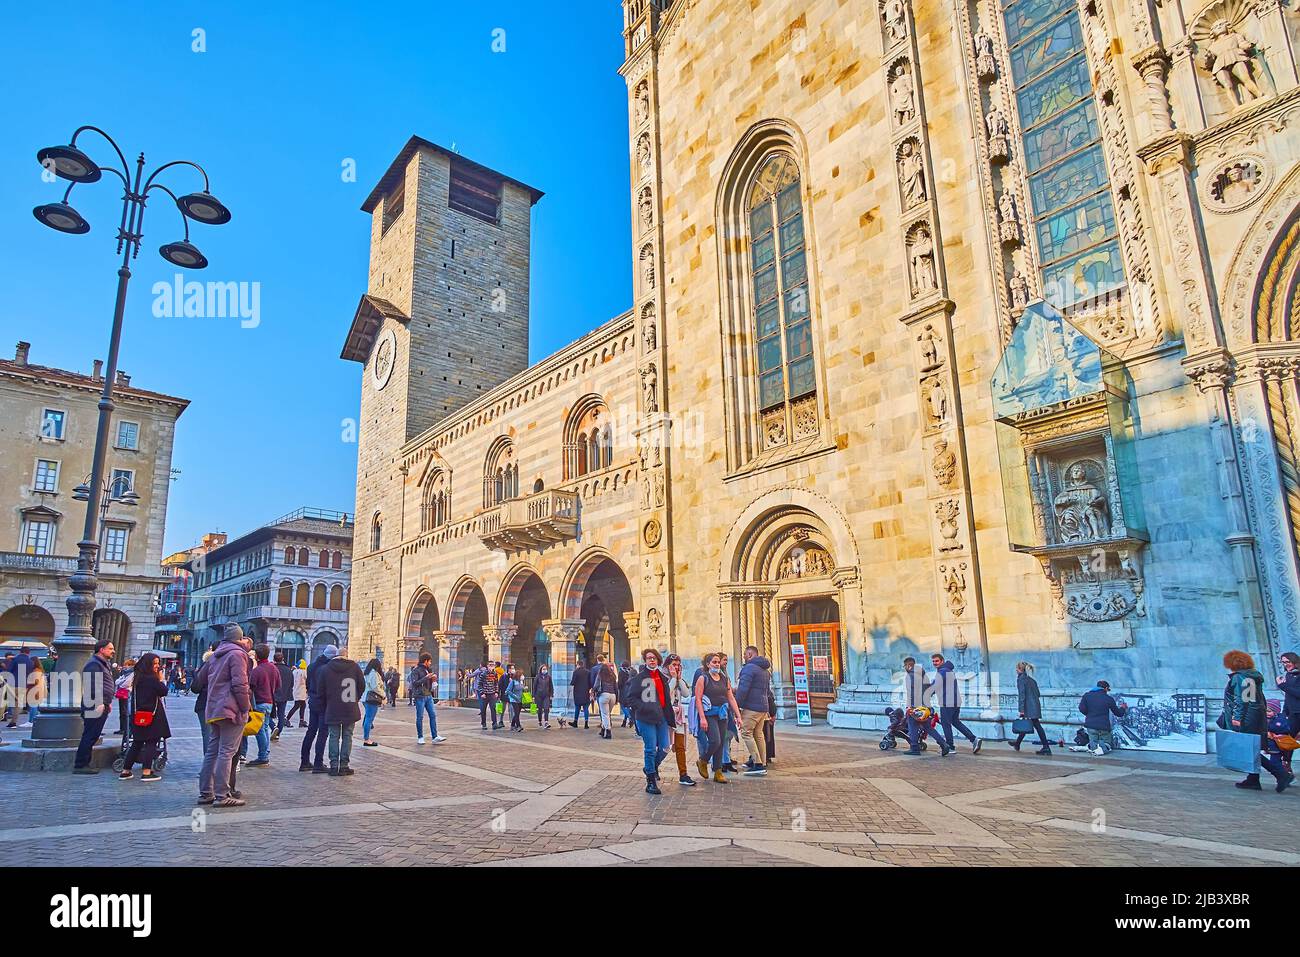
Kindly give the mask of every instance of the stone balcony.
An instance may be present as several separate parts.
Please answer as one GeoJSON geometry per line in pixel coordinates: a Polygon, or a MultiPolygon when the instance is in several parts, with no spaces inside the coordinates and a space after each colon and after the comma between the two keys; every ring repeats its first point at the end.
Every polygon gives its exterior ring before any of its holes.
{"type": "Polygon", "coordinates": [[[505,502],[481,514],[479,536],[485,546],[509,553],[545,546],[577,536],[578,496],[573,491],[545,490],[505,502]]]}
{"type": "Polygon", "coordinates": [[[0,571],[25,571],[48,572],[63,574],[70,574],[77,569],[77,557],[32,554],[16,552],[0,552],[0,571]]]}

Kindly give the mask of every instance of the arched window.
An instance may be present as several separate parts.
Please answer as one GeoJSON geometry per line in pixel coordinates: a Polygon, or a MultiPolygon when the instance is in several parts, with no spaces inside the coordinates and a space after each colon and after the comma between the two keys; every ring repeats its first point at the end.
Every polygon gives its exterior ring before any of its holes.
{"type": "Polygon", "coordinates": [[[332,557],[332,568],[339,571],[342,567],[342,561],[343,557],[341,551],[335,550],[332,557]]]}
{"type": "Polygon", "coordinates": [[[564,433],[564,471],[566,480],[574,479],[607,467],[612,464],[613,458],[612,430],[608,423],[610,417],[605,403],[599,395],[588,395],[575,404],[566,423],[564,433]]]}
{"type": "Polygon", "coordinates": [[[426,476],[422,497],[421,516],[421,531],[427,531],[440,527],[447,522],[449,510],[449,496],[446,473],[439,469],[426,476]]]}
{"type": "Polygon", "coordinates": [[[295,601],[294,603],[295,607],[306,608],[309,604],[310,591],[308,583],[299,583],[296,588],[295,601]]]}
{"type": "Polygon", "coordinates": [[[509,438],[502,436],[495,441],[489,450],[485,464],[484,487],[484,507],[489,507],[519,496],[518,471],[513,443],[509,438]]]}
{"type": "Polygon", "coordinates": [[[293,590],[291,582],[284,582],[279,585],[277,605],[288,607],[292,605],[292,592],[293,590]]]}
{"type": "Polygon", "coordinates": [[[344,590],[342,584],[336,584],[330,589],[329,602],[329,608],[332,610],[343,610],[344,590]]]}
{"type": "Polygon", "coordinates": [[[304,567],[309,564],[310,556],[310,550],[305,546],[298,549],[298,565],[304,567]]]}
{"type": "Polygon", "coordinates": [[[312,607],[316,609],[325,609],[327,606],[327,588],[323,583],[319,583],[314,586],[313,594],[312,607]]]}
{"type": "Polygon", "coordinates": [[[325,549],[321,549],[319,553],[318,562],[318,567],[323,568],[329,568],[329,551],[325,549]]]}
{"type": "Polygon", "coordinates": [[[817,314],[816,263],[808,201],[813,192],[801,174],[802,134],[782,121],[766,121],[748,130],[723,171],[719,195],[720,227],[718,237],[723,266],[722,367],[720,380],[733,429],[727,434],[728,467],[733,470],[779,463],[821,447],[827,440],[825,419],[826,405],[819,363],[821,320],[817,314]]]}
{"type": "Polygon", "coordinates": [[[370,547],[372,552],[380,550],[382,543],[382,515],[378,512],[373,515],[371,526],[370,547]]]}
{"type": "Polygon", "coordinates": [[[284,552],[284,560],[285,564],[294,564],[296,560],[296,550],[291,546],[286,546],[284,552]]]}
{"type": "MultiPolygon", "coordinates": [[[[1002,0],[1013,94],[1010,98],[1018,115],[1032,221],[1031,229],[1037,243],[1043,298],[1064,309],[1125,285],[1125,277],[1094,89],[1077,4],[1063,0],[1002,0]]],[[[996,118],[987,120],[992,136],[996,118]]]]}

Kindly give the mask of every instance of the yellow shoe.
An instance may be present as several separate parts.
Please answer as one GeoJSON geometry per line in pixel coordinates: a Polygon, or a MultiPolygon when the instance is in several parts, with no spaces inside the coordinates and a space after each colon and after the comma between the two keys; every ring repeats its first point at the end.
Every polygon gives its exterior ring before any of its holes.
{"type": "Polygon", "coordinates": [[[712,779],[714,783],[726,784],[729,783],[727,779],[721,770],[713,771],[712,779]]]}
{"type": "Polygon", "coordinates": [[[702,778],[707,779],[709,778],[710,774],[707,762],[703,760],[696,760],[697,767],[702,778]]]}

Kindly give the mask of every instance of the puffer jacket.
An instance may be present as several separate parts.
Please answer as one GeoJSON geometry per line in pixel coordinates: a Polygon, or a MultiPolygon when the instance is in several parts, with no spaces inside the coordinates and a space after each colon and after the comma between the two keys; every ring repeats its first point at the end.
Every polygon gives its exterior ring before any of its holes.
{"type": "Polygon", "coordinates": [[[1097,685],[1081,697],[1078,710],[1084,715],[1084,727],[1095,730],[1108,731],[1112,728],[1111,715],[1122,716],[1126,710],[1118,706],[1111,695],[1097,685]]]}
{"type": "Polygon", "coordinates": [[[242,645],[224,640],[214,652],[206,666],[206,689],[205,720],[209,722],[220,720],[230,720],[242,725],[247,723],[252,702],[249,684],[249,662],[247,653],[242,645]]]}
{"type": "Polygon", "coordinates": [[[319,680],[324,698],[324,724],[337,725],[356,723],[361,717],[360,701],[363,697],[365,679],[359,664],[350,659],[340,656],[327,660],[320,670],[319,680]]]}
{"type": "Polygon", "coordinates": [[[770,686],[770,661],[766,657],[757,656],[744,664],[741,669],[734,693],[738,705],[742,710],[767,712],[768,698],[770,686]]]}
{"type": "Polygon", "coordinates": [[[941,708],[956,708],[961,706],[960,692],[955,672],[955,667],[951,661],[944,661],[936,670],[935,679],[928,690],[932,692],[934,705],[941,708]]]}
{"type": "Polygon", "coordinates": [[[1266,704],[1264,696],[1263,676],[1258,670],[1251,668],[1232,672],[1225,687],[1223,708],[1225,725],[1230,730],[1246,733],[1264,733],[1266,726],[1266,704]]]}
{"type": "Polygon", "coordinates": [[[554,685],[553,680],[549,672],[544,673],[539,672],[534,681],[533,696],[540,706],[544,707],[549,706],[554,697],[554,685]]]}

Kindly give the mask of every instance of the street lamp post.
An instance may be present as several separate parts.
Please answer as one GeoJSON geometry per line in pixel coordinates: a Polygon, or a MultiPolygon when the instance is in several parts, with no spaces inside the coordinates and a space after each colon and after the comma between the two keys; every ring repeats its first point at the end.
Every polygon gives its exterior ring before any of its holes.
{"type": "Polygon", "coordinates": [[[79,673],[94,651],[93,618],[96,605],[101,502],[113,491],[105,487],[104,473],[111,416],[115,407],[113,396],[131,260],[139,256],[144,217],[148,195],[157,189],[171,197],[182,215],[184,238],[161,246],[158,252],[168,261],[181,268],[203,269],[208,261],[189,240],[188,220],[220,226],[231,219],[230,211],[210,193],[207,173],[198,164],[182,159],[157,166],[146,178],[144,153],[139,154],[133,175],[125,156],[113,138],[97,127],[83,126],[75,131],[68,145],[47,147],[37,152],[37,159],[47,170],[70,182],[62,201],[36,207],[33,212],[38,221],[58,231],[73,234],[88,233],[90,225],[68,202],[71,191],[77,184],[97,182],[105,171],[119,177],[124,188],[121,217],[117,233],[117,252],[122,254],[107,362],[101,394],[91,476],[84,485],[86,514],[76,571],[69,577],[68,626],[53,643],[59,658],[50,682],[50,707],[41,709],[26,745],[34,747],[69,747],[77,745],[82,734],[83,697],[79,673]],[[160,173],[177,166],[189,166],[203,175],[203,190],[179,197],[156,179],[160,173]],[[122,166],[100,166],[76,145],[78,137],[89,131],[108,141],[122,166]]]}

